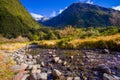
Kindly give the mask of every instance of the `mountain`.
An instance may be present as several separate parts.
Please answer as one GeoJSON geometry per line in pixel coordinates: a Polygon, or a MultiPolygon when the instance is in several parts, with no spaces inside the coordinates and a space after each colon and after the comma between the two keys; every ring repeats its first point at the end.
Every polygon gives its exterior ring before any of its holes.
{"type": "Polygon", "coordinates": [[[36,21],[41,20],[44,16],[38,14],[32,13],[30,13],[31,15],[36,21]]]}
{"type": "Polygon", "coordinates": [[[41,28],[39,27],[43,27],[38,23],[37,23],[27,11],[22,5],[19,0],[0,0],[0,33],[1,35],[10,36],[12,37],[13,36],[23,35],[29,33],[29,30],[33,28],[36,29],[41,28]]]}
{"type": "Polygon", "coordinates": [[[49,18],[46,17],[39,14],[31,13],[30,12],[31,15],[36,21],[41,22],[48,20],[49,18]]]}
{"type": "Polygon", "coordinates": [[[111,26],[115,25],[120,26],[120,12],[116,10],[110,8],[106,8],[95,5],[84,3],[74,3],[71,5],[60,14],[57,16],[53,18],[42,23],[43,25],[55,27],[63,27],[69,25],[75,26],[78,27],[102,27],[111,26]]]}

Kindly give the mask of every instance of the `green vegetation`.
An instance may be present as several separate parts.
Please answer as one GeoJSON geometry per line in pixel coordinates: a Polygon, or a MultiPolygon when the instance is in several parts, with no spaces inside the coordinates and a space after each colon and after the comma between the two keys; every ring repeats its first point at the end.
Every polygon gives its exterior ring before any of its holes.
{"type": "Polygon", "coordinates": [[[12,80],[13,77],[15,73],[10,69],[12,65],[13,66],[14,65],[14,61],[11,59],[0,53],[0,80],[12,80]]]}
{"type": "Polygon", "coordinates": [[[0,35],[1,33],[4,37],[11,38],[15,38],[19,36],[20,35],[25,36],[31,34],[30,31],[32,28],[37,29],[41,27],[43,27],[37,23],[30,15],[22,5],[19,1],[20,0],[0,0],[0,35]]]}
{"type": "Polygon", "coordinates": [[[116,50],[119,51],[120,49],[120,30],[119,28],[114,26],[110,27],[102,28],[92,28],[94,27],[86,28],[74,28],[71,26],[69,26],[65,28],[60,30],[61,29],[57,30],[54,30],[50,29],[53,31],[50,31],[54,33],[51,33],[55,35],[54,36],[56,39],[51,40],[51,38],[47,40],[43,40],[38,42],[40,46],[46,48],[44,47],[49,48],[63,48],[78,49],[83,49],[83,48],[87,49],[102,48],[102,49],[107,48],[112,50],[116,50]],[[55,33],[56,31],[57,33],[57,34],[55,33]]]}
{"type": "Polygon", "coordinates": [[[75,39],[83,39],[92,37],[93,38],[100,36],[114,35],[115,34],[119,33],[120,31],[119,27],[115,27],[115,26],[100,28],[101,27],[97,28],[90,27],[88,28],[77,28],[70,26],[66,26],[66,27],[62,29],[58,29],[46,28],[42,30],[33,31],[33,35],[34,33],[35,35],[31,37],[36,37],[36,40],[54,40],[61,39],[61,41],[67,41],[75,39]]]}

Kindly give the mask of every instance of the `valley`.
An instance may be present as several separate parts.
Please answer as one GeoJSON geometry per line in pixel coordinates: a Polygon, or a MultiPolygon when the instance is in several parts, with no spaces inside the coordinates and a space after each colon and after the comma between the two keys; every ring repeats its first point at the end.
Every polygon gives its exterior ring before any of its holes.
{"type": "MultiPolygon", "coordinates": [[[[101,6],[94,4],[89,0],[86,2],[75,2],[69,3],[68,7],[58,10],[52,12],[49,17],[44,15],[39,15],[34,13],[34,9],[36,13],[42,12],[48,14],[50,8],[56,8],[60,5],[52,5],[55,7],[48,6],[46,5],[43,9],[43,3],[41,5],[37,3],[32,7],[30,3],[29,6],[30,8],[23,6],[22,0],[0,0],[0,80],[120,80],[120,11],[114,8],[110,8],[101,6]],[[38,5],[36,8],[34,6],[38,5]],[[33,7],[34,8],[33,12],[32,11],[33,7]],[[38,8],[39,5],[39,9],[38,8]]],[[[32,4],[34,3],[36,2],[32,2],[32,4]]],[[[28,4],[23,4],[26,5],[28,4]]]]}

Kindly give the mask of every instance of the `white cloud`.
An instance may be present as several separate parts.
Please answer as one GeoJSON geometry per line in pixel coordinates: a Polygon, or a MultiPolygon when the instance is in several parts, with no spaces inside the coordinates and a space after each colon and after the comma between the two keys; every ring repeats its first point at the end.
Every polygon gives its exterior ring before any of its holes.
{"type": "Polygon", "coordinates": [[[64,9],[60,9],[59,11],[59,15],[60,14],[66,9],[68,8],[66,6],[64,9]]]}
{"type": "Polygon", "coordinates": [[[89,0],[87,0],[86,3],[91,4],[93,4],[93,1],[89,0]]]}
{"type": "Polygon", "coordinates": [[[51,17],[55,17],[56,15],[56,11],[53,11],[50,16],[51,17]]]}
{"type": "Polygon", "coordinates": [[[120,6],[115,6],[117,7],[112,7],[113,9],[118,10],[120,11],[120,6]]]}
{"type": "Polygon", "coordinates": [[[32,17],[36,20],[39,20],[44,17],[44,16],[34,13],[30,13],[32,17]]]}

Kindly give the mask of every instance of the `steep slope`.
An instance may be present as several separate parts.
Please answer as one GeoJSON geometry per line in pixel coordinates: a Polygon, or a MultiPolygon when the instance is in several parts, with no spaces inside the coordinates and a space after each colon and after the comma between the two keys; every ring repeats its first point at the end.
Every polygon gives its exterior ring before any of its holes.
{"type": "Polygon", "coordinates": [[[22,5],[19,0],[0,0],[0,34],[7,35],[5,36],[10,36],[11,34],[11,37],[14,36],[20,35],[28,33],[31,28],[40,28],[40,26],[31,16],[22,5]]]}
{"type": "MultiPolygon", "coordinates": [[[[70,25],[78,27],[91,27],[89,26],[96,27],[101,27],[110,26],[114,25],[112,21],[116,20],[113,17],[113,13],[119,14],[120,16],[120,12],[112,9],[102,7],[95,5],[83,3],[74,3],[71,5],[64,11],[59,15],[51,19],[44,22],[43,24],[47,26],[60,27],[67,26],[65,25],[70,25]]],[[[118,15],[114,16],[117,17],[117,16],[118,15]]]]}

